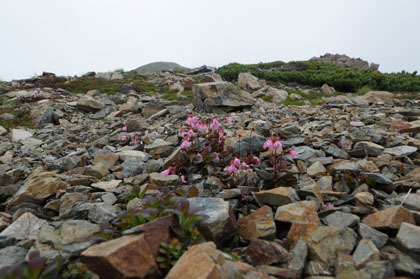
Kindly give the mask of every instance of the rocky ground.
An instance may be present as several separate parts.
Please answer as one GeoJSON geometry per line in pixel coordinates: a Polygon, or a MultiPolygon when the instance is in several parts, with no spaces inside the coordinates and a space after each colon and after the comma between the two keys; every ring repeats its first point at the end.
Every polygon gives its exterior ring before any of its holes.
{"type": "MultiPolygon", "coordinates": [[[[42,86],[42,80],[56,77],[46,75],[35,80],[1,84],[0,89],[4,99],[0,119],[9,126],[0,128],[0,259],[1,275],[17,274],[25,267],[35,275],[35,265],[46,275],[50,270],[59,272],[58,278],[306,278],[317,279],[342,278],[420,278],[420,138],[420,112],[417,100],[399,99],[389,92],[371,92],[363,96],[336,93],[326,85],[319,89],[302,89],[303,95],[291,96],[286,85],[269,85],[247,74],[242,74],[237,84],[224,83],[218,75],[203,68],[190,74],[161,73],[147,78],[157,86],[168,86],[177,92],[173,101],[162,99],[162,95],[133,90],[128,83],[124,92],[107,95],[95,90],[78,95],[62,89],[42,86]],[[282,104],[287,98],[318,94],[331,94],[320,106],[286,106],[282,104]],[[193,103],[182,95],[186,86],[192,87],[193,103]],[[60,268],[53,265],[62,259],[65,264],[60,268]]],[[[101,78],[121,79],[117,74],[101,78]]]]}

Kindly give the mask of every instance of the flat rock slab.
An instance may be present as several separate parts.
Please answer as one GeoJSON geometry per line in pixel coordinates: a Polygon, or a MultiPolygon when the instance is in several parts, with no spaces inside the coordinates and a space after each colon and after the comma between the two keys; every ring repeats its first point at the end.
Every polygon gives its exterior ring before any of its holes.
{"type": "Polygon", "coordinates": [[[33,133],[28,131],[17,129],[12,129],[11,132],[11,141],[14,142],[19,142],[29,138],[33,136],[33,133]]]}
{"type": "Polygon", "coordinates": [[[315,201],[301,201],[294,203],[278,207],[276,212],[275,219],[277,221],[287,222],[292,223],[308,223],[321,224],[317,214],[316,209],[317,205],[315,201]]]}
{"type": "Polygon", "coordinates": [[[263,207],[246,216],[241,218],[238,220],[239,232],[242,237],[248,240],[250,240],[254,238],[273,239],[276,233],[276,228],[275,223],[273,219],[273,213],[271,208],[267,206],[263,206],[263,207]]]}
{"type": "Polygon", "coordinates": [[[420,253],[420,227],[412,224],[406,223],[402,223],[400,228],[396,237],[398,242],[404,247],[409,250],[413,252],[420,253]]]}
{"type": "Polygon", "coordinates": [[[10,236],[20,240],[32,239],[33,240],[37,239],[38,232],[43,225],[48,223],[47,221],[39,218],[30,212],[27,212],[23,214],[4,230],[0,233],[0,237],[10,236]]]}
{"type": "Polygon", "coordinates": [[[108,192],[112,192],[114,190],[121,184],[122,180],[111,180],[109,181],[105,181],[94,183],[90,186],[100,189],[101,189],[108,192]]]}
{"type": "Polygon", "coordinates": [[[411,224],[415,224],[414,218],[408,210],[403,208],[399,206],[396,206],[371,214],[365,217],[362,221],[362,223],[376,229],[391,229],[398,230],[403,222],[406,222],[411,224]]]}

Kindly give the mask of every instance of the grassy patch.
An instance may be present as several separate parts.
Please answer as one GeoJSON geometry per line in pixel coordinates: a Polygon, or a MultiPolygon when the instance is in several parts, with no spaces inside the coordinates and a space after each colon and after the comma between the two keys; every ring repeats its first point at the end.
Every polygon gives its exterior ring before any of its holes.
{"type": "Polygon", "coordinates": [[[186,96],[186,98],[181,98],[177,96],[177,92],[175,91],[169,91],[166,87],[166,91],[165,89],[160,93],[164,94],[162,95],[162,99],[173,101],[187,101],[192,102],[193,100],[193,92],[191,91],[186,91],[182,92],[182,95],[186,96]]]}
{"type": "Polygon", "coordinates": [[[30,114],[30,109],[25,109],[13,107],[14,108],[8,107],[4,107],[0,108],[0,115],[4,113],[9,113],[15,116],[15,119],[11,120],[4,120],[0,119],[0,125],[7,129],[19,127],[17,126],[24,126],[33,129],[37,127],[32,124],[32,118],[30,114]]]}
{"type": "Polygon", "coordinates": [[[373,91],[373,89],[369,86],[363,86],[363,87],[357,90],[356,94],[361,95],[363,95],[371,91],[373,91]]]}
{"type": "Polygon", "coordinates": [[[272,99],[273,101],[273,96],[271,96],[265,95],[267,96],[263,96],[260,98],[266,102],[272,103],[273,102],[272,99]]]}

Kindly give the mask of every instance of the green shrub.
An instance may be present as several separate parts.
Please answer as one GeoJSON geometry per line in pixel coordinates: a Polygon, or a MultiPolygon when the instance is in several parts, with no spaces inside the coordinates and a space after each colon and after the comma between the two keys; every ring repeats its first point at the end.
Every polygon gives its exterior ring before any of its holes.
{"type": "Polygon", "coordinates": [[[415,73],[408,73],[404,72],[396,73],[382,73],[369,70],[364,70],[344,67],[327,63],[315,61],[302,61],[285,63],[280,61],[276,62],[245,65],[237,63],[232,63],[224,66],[218,69],[218,73],[225,79],[229,81],[233,81],[237,79],[239,73],[244,72],[249,72],[255,76],[271,82],[297,83],[310,86],[319,87],[326,83],[341,92],[356,92],[361,88],[366,87],[395,92],[409,92],[420,91],[420,76],[415,73]]]}

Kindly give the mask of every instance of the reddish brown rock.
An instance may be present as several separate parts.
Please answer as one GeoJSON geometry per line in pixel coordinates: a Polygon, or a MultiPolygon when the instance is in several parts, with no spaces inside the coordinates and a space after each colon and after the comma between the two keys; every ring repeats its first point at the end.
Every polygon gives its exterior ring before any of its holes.
{"type": "Polygon", "coordinates": [[[298,240],[301,239],[306,241],[310,239],[311,235],[317,230],[319,226],[318,224],[310,223],[293,223],[288,233],[287,239],[288,239],[289,244],[293,247],[298,240]]]}
{"type": "Polygon", "coordinates": [[[97,163],[101,163],[105,165],[106,167],[110,168],[115,165],[119,158],[119,156],[113,153],[111,153],[109,154],[97,156],[94,157],[94,161],[92,161],[96,164],[97,163]]]}
{"type": "Polygon", "coordinates": [[[104,279],[133,278],[160,278],[160,272],[155,259],[159,253],[160,243],[165,242],[169,242],[170,238],[170,227],[174,222],[173,216],[167,216],[141,226],[141,229],[144,233],[140,235],[134,235],[124,236],[120,238],[93,246],[89,248],[82,253],[82,258],[90,270],[97,274],[104,279]]]}
{"type": "Polygon", "coordinates": [[[276,279],[268,275],[263,271],[256,270],[251,266],[242,262],[234,262],[226,259],[224,253],[216,249],[216,245],[212,242],[208,242],[190,247],[177,262],[174,267],[170,270],[165,279],[230,279],[234,278],[249,279],[276,279]]]}
{"type": "Polygon", "coordinates": [[[43,172],[41,173],[32,175],[26,179],[24,184],[7,203],[8,207],[11,207],[25,202],[42,203],[45,199],[54,194],[60,190],[64,190],[70,185],[56,176],[54,172],[43,172]]]}
{"type": "Polygon", "coordinates": [[[273,218],[273,213],[271,207],[265,206],[248,215],[238,220],[239,232],[242,237],[248,240],[255,238],[273,239],[275,235],[276,231],[276,227],[273,218]]]}
{"type": "Polygon", "coordinates": [[[124,236],[120,238],[92,246],[86,250],[81,255],[83,261],[91,271],[95,273],[104,279],[133,278],[154,278],[150,276],[159,275],[159,270],[148,244],[143,234],[141,235],[134,235],[124,236]]]}
{"type": "Polygon", "coordinates": [[[245,257],[245,261],[254,266],[259,265],[268,265],[276,263],[281,263],[289,261],[290,256],[289,252],[283,247],[279,244],[275,242],[256,239],[252,239],[250,244],[246,247],[244,251],[245,257]]]}
{"type": "Polygon", "coordinates": [[[315,201],[302,201],[278,207],[276,212],[275,219],[277,221],[287,222],[294,223],[308,223],[321,224],[317,214],[316,209],[317,205],[315,201]]]}
{"type": "Polygon", "coordinates": [[[255,194],[259,202],[273,206],[280,206],[288,204],[295,202],[299,200],[299,198],[296,192],[296,190],[291,187],[279,187],[272,189],[268,190],[260,191],[255,194]]]}
{"type": "Polygon", "coordinates": [[[402,222],[406,222],[411,224],[415,224],[414,218],[410,212],[406,209],[399,206],[395,206],[369,215],[362,220],[362,223],[376,229],[399,229],[402,222]]]}

